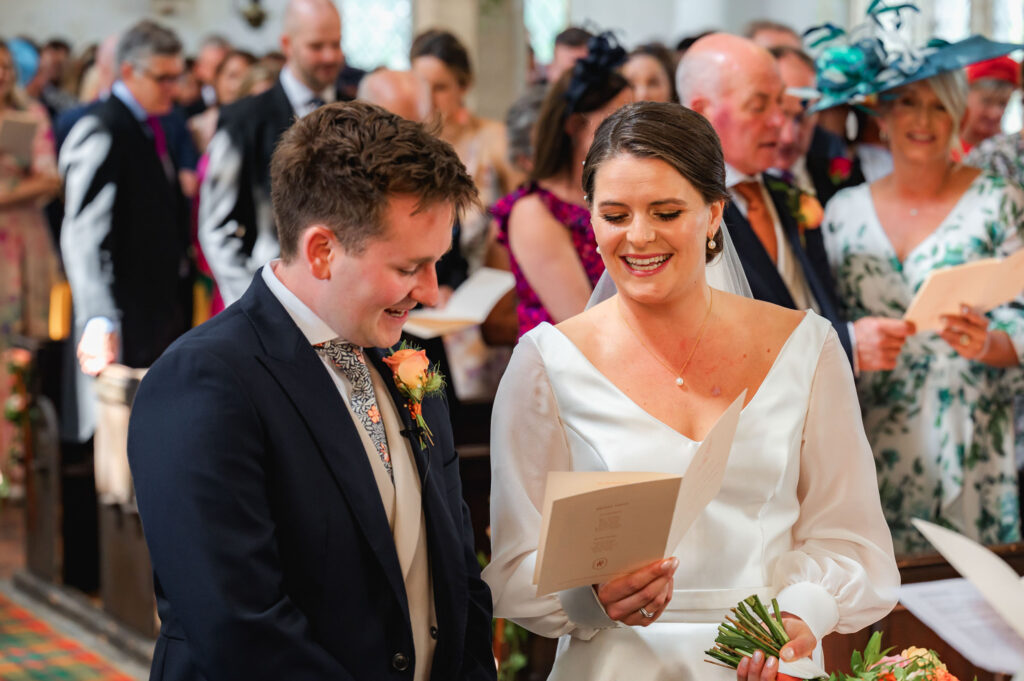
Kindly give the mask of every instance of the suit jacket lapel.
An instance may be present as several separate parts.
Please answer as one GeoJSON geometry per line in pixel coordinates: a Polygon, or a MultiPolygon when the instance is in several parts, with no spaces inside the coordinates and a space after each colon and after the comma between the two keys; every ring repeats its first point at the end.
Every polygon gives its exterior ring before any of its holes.
{"type": "Polygon", "coordinates": [[[784,234],[789,242],[793,253],[800,265],[809,288],[823,314],[831,319],[832,299],[822,282],[822,278],[812,262],[800,238],[799,228],[790,210],[785,196],[778,192],[768,190],[778,213],[784,234]]]}
{"type": "MultiPolygon", "coordinates": [[[[131,123],[130,127],[133,131],[133,138],[129,143],[130,153],[135,154],[146,163],[151,166],[151,171],[154,175],[158,175],[164,181],[155,183],[146,183],[146,191],[151,191],[155,189],[165,195],[166,201],[173,202],[173,194],[177,189],[177,177],[169,178],[162,162],[156,151],[155,142],[146,122],[138,120],[129,108],[121,100],[114,96],[110,96],[108,100],[122,118],[131,123]]],[[[136,182],[145,179],[136,176],[130,179],[136,182]]]]}
{"type": "MultiPolygon", "coordinates": [[[[463,632],[465,627],[467,594],[466,589],[467,577],[461,534],[463,518],[462,501],[452,502],[444,496],[447,491],[441,483],[444,461],[437,458],[457,455],[452,449],[442,449],[441,432],[449,428],[449,424],[440,422],[448,413],[434,397],[423,403],[423,414],[435,433],[435,445],[420,446],[418,431],[402,396],[391,378],[393,372],[382,362],[387,350],[375,349],[366,353],[383,377],[405,426],[403,434],[408,438],[418,466],[421,482],[421,493],[438,626],[447,632],[463,632]],[[450,507],[450,502],[459,504],[454,508],[450,507]]],[[[463,640],[460,635],[451,634],[438,640],[431,678],[441,678],[442,662],[455,654],[454,642],[463,640]]]]}
{"type": "Polygon", "coordinates": [[[320,455],[357,519],[369,544],[376,554],[397,598],[408,617],[408,607],[402,574],[391,532],[374,477],[359,434],[335,386],[316,353],[263,281],[262,272],[258,271],[251,286],[239,304],[243,305],[267,351],[266,355],[256,357],[273,376],[296,408],[318,446],[320,455]]]}
{"type": "Polygon", "coordinates": [[[792,308],[796,306],[776,267],[747,220],[736,206],[730,202],[726,208],[724,218],[734,245],[738,253],[754,297],[758,299],[792,308]]]}

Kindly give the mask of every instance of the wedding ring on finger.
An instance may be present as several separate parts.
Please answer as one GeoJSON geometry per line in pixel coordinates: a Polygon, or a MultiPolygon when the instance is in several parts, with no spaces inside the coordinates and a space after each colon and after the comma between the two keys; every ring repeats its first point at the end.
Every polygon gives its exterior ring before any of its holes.
{"type": "Polygon", "coordinates": [[[647,611],[645,607],[640,607],[639,610],[640,614],[644,617],[650,619],[654,617],[654,613],[647,611]]]}
{"type": "Polygon", "coordinates": [[[972,339],[971,339],[970,335],[966,333],[962,333],[959,339],[961,346],[966,346],[970,345],[972,339]]]}

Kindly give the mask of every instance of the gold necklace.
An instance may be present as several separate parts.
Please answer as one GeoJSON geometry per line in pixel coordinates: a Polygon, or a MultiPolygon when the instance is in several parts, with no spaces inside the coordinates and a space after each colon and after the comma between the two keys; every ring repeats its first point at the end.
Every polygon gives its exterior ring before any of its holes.
{"type": "Polygon", "coordinates": [[[618,308],[620,316],[633,334],[646,351],[671,373],[675,376],[675,383],[681,390],[684,386],[685,382],[682,376],[689,364],[704,334],[709,317],[712,309],[713,299],[713,289],[709,287],[709,300],[705,315],[699,329],[697,337],[687,357],[679,371],[675,372],[669,364],[665,361],[646,344],[641,336],[633,327],[623,313],[621,307],[621,299],[618,304],[618,308]]]}

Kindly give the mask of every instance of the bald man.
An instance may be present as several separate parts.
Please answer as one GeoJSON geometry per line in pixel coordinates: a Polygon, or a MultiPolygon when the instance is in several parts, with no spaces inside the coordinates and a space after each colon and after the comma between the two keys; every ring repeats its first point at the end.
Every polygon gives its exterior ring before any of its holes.
{"type": "Polygon", "coordinates": [[[903,321],[865,316],[850,324],[845,320],[837,298],[820,231],[816,225],[799,225],[791,210],[792,190],[778,180],[766,184],[764,172],[775,163],[783,120],[782,105],[785,87],[774,57],[767,50],[742,37],[725,34],[712,34],[696,42],[682,59],[676,73],[680,102],[707,117],[721,139],[726,169],[726,183],[732,198],[723,216],[755,298],[794,309],[812,309],[831,321],[857,372],[891,369],[910,328],[903,321]]]}
{"type": "Polygon", "coordinates": [[[852,352],[849,327],[841,317],[820,230],[800,228],[790,209],[790,192],[779,189],[779,180],[766,184],[764,172],[775,164],[784,119],[782,106],[785,87],[774,57],[764,48],[743,37],[719,33],[701,38],[686,52],[675,74],[681,103],[708,118],[721,140],[726,169],[726,182],[731,198],[724,217],[754,297],[793,309],[812,309],[831,320],[848,355],[852,352]]]}
{"type": "Polygon", "coordinates": [[[324,103],[342,99],[334,85],[344,60],[341,45],[341,17],[331,0],[291,0],[286,7],[280,44],[287,61],[277,83],[268,91],[225,107],[220,113],[218,129],[208,148],[209,164],[200,192],[199,217],[199,241],[225,304],[230,305],[244,293],[258,268],[280,253],[270,205],[269,162],[278,139],[295,119],[306,115],[324,103]]]}
{"type": "Polygon", "coordinates": [[[421,122],[427,121],[433,113],[429,85],[410,71],[397,71],[383,68],[370,73],[361,80],[357,93],[357,99],[379,106],[395,114],[412,121],[421,122]]]}

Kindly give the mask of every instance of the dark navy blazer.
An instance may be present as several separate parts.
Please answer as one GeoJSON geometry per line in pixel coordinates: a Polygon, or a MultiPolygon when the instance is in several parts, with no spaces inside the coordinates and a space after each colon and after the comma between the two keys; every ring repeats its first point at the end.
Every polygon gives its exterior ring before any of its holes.
{"type": "MultiPolygon", "coordinates": [[[[309,343],[258,274],[243,298],[207,323],[184,335],[156,362],[143,381],[134,404],[129,431],[129,457],[143,525],[152,560],[161,627],[150,679],[162,681],[349,680],[412,679],[414,649],[407,600],[398,558],[378,489],[357,429],[327,371],[309,343]]],[[[491,596],[480,576],[445,402],[428,398],[422,408],[437,443],[421,449],[406,409],[400,409],[420,473],[437,621],[437,640],[431,676],[435,681],[495,679],[490,633],[491,596]]],[[[386,377],[380,349],[366,353],[386,377]]],[[[405,402],[393,389],[395,404],[405,402]]]]}
{"type": "MultiPolygon", "coordinates": [[[[809,288],[817,303],[821,314],[832,323],[848,356],[852,357],[851,343],[847,323],[840,315],[840,311],[820,229],[805,230],[802,241],[796,222],[787,204],[787,196],[782,192],[769,189],[768,193],[771,197],[783,231],[802,270],[809,288]]],[[[795,310],[796,304],[776,266],[753,230],[749,222],[737,207],[730,202],[725,209],[724,219],[742,264],[754,298],[795,310]]]]}

